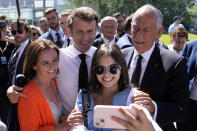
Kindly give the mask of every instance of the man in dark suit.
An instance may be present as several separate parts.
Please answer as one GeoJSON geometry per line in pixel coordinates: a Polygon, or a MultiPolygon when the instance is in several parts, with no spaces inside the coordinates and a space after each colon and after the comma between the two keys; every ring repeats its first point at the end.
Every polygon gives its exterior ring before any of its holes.
{"type": "Polygon", "coordinates": [[[117,42],[119,38],[117,37],[115,37],[115,32],[116,34],[117,28],[118,26],[117,21],[114,17],[108,16],[104,17],[101,21],[101,25],[100,29],[103,34],[103,36],[99,38],[94,41],[93,46],[97,47],[97,48],[102,44],[107,43],[111,43],[113,44],[117,42]]]}
{"type": "Polygon", "coordinates": [[[186,59],[183,57],[167,50],[162,47],[158,46],[155,41],[162,32],[162,14],[158,9],[151,5],[145,5],[137,10],[134,15],[132,20],[131,27],[131,31],[133,47],[130,47],[123,50],[129,69],[129,73],[132,85],[141,91],[134,94],[133,102],[143,106],[149,110],[164,131],[171,131],[176,130],[172,122],[180,121],[184,120],[188,115],[188,89],[187,70],[186,59]]]}
{"type": "MultiPolygon", "coordinates": [[[[31,41],[29,37],[30,31],[30,26],[27,21],[23,20],[18,20],[20,21],[15,21],[12,23],[11,24],[11,32],[16,42],[16,46],[14,50],[12,52],[10,59],[8,63],[8,67],[10,80],[10,85],[15,85],[16,83],[16,77],[18,74],[22,74],[23,70],[23,64],[24,62],[26,49],[31,42],[31,41]]],[[[6,123],[8,127],[8,131],[18,131],[19,129],[19,127],[17,115],[17,106],[13,104],[10,108],[9,111],[8,119],[6,123]]],[[[16,91],[20,91],[22,90],[22,89],[15,87],[16,91]]],[[[25,95],[19,92],[18,93],[18,95],[23,96],[25,95]]],[[[11,86],[10,89],[13,89],[14,87],[15,86],[11,86]]]]}
{"type": "Polygon", "coordinates": [[[45,38],[50,40],[54,42],[57,46],[61,48],[63,46],[64,40],[64,33],[60,27],[58,13],[57,13],[55,8],[47,8],[45,11],[45,16],[49,26],[49,31],[44,34],[38,38],[45,38]]]}
{"type": "Polygon", "coordinates": [[[187,60],[187,64],[188,68],[187,72],[189,80],[190,98],[189,100],[190,114],[189,118],[183,123],[178,123],[177,125],[177,129],[178,127],[179,131],[193,131],[197,130],[197,96],[197,62],[197,40],[194,40],[187,43],[186,44],[183,49],[181,53],[187,60]]]}

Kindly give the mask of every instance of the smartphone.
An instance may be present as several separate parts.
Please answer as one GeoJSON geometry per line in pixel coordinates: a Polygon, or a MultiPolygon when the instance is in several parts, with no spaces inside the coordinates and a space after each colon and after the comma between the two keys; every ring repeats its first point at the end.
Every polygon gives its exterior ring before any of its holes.
{"type": "Polygon", "coordinates": [[[100,105],[96,105],[94,108],[94,118],[93,122],[95,127],[98,128],[106,128],[121,129],[125,129],[125,127],[124,127],[118,123],[111,119],[111,116],[115,116],[120,118],[124,120],[126,120],[128,119],[124,117],[118,110],[119,107],[120,109],[120,107],[127,110],[129,112],[136,117],[136,113],[135,110],[134,110],[129,106],[112,106],[100,105]]]}

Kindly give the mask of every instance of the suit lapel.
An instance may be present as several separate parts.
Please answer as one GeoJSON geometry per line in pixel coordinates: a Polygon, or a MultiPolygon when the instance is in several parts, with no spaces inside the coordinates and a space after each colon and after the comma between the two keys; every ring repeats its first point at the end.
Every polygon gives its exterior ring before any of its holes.
{"type": "Polygon", "coordinates": [[[161,58],[160,53],[159,47],[157,46],[155,46],[155,47],[148,62],[146,69],[144,73],[144,76],[143,76],[140,88],[141,90],[146,92],[150,90],[150,89],[146,88],[148,87],[152,87],[154,85],[151,85],[158,82],[155,82],[160,80],[160,77],[159,77],[163,71],[163,67],[161,58]]]}

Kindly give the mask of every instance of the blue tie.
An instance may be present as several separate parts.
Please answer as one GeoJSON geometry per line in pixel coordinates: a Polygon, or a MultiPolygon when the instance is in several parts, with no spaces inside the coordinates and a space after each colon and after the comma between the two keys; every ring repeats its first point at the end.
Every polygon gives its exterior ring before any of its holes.
{"type": "Polygon", "coordinates": [[[56,44],[60,49],[62,47],[61,38],[59,33],[56,33],[57,39],[56,44]]]}

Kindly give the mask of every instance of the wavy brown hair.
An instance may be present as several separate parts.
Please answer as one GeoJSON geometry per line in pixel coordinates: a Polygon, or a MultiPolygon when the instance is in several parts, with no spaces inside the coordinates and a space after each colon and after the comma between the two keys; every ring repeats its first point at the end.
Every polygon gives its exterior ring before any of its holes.
{"type": "Polygon", "coordinates": [[[58,58],[59,60],[59,49],[52,41],[45,39],[39,39],[34,41],[27,47],[26,54],[24,62],[23,73],[25,76],[26,77],[30,80],[34,77],[36,76],[36,71],[32,68],[37,64],[38,58],[38,57],[41,52],[42,51],[50,49],[52,49],[56,50],[58,58]]]}
{"type": "Polygon", "coordinates": [[[172,43],[181,37],[183,38],[187,38],[185,39],[188,40],[188,33],[184,27],[176,27],[172,33],[171,33],[170,37],[171,43],[172,43]]]}
{"type": "Polygon", "coordinates": [[[100,63],[98,63],[101,58],[102,57],[107,55],[112,57],[117,64],[120,65],[121,69],[120,80],[119,78],[118,85],[119,91],[121,91],[128,87],[129,87],[129,78],[127,66],[125,59],[122,53],[121,52],[120,48],[115,44],[102,44],[96,51],[93,57],[90,72],[90,78],[88,86],[90,90],[90,94],[92,94],[97,93],[95,94],[100,94],[102,90],[101,85],[98,81],[95,73],[93,69],[95,66],[99,64],[100,63]]]}

